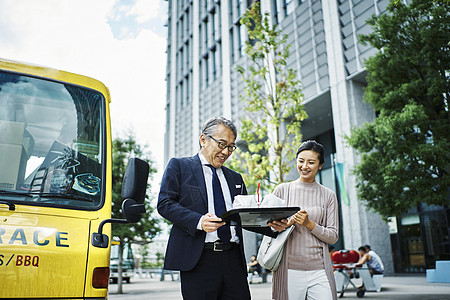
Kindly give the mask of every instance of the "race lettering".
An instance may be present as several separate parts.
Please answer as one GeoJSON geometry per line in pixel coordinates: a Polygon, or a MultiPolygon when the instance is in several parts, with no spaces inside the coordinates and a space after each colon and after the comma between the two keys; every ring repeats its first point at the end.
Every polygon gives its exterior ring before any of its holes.
{"type": "Polygon", "coordinates": [[[20,228],[19,228],[17,229],[16,229],[11,238],[9,242],[9,244],[15,244],[13,243],[17,240],[20,240],[23,245],[27,245],[27,241],[25,235],[24,230],[20,228]]]}
{"type": "Polygon", "coordinates": [[[39,242],[38,234],[42,231],[38,230],[34,232],[33,236],[33,240],[34,244],[38,245],[39,246],[44,246],[48,244],[49,244],[49,240],[44,240],[43,242],[39,242]]]}
{"type": "Polygon", "coordinates": [[[4,265],[3,264],[3,261],[4,255],[0,255],[0,266],[4,265]]]}
{"type": "Polygon", "coordinates": [[[0,228],[0,244],[4,243],[3,242],[1,237],[6,231],[4,228],[0,228]]]}
{"type": "Polygon", "coordinates": [[[39,246],[43,246],[54,245],[57,247],[70,247],[68,232],[63,232],[57,231],[55,232],[52,228],[50,236],[48,230],[44,229],[38,229],[34,231],[29,231],[25,232],[25,229],[21,228],[11,229],[8,233],[5,228],[0,227],[0,244],[7,243],[11,245],[28,245],[28,241],[32,240],[35,245],[39,246]]]}
{"type": "Polygon", "coordinates": [[[69,247],[69,245],[63,244],[61,244],[61,241],[68,240],[68,238],[60,236],[62,235],[66,235],[69,233],[65,232],[56,232],[56,246],[59,247],[69,247]]]}

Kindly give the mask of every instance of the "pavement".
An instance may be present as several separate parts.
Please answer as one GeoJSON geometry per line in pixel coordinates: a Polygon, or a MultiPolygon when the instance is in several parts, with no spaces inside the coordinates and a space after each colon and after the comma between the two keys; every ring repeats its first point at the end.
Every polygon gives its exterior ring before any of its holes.
{"type": "MultiPolygon", "coordinates": [[[[406,275],[384,276],[381,292],[366,292],[363,299],[377,299],[394,300],[398,299],[417,300],[445,300],[450,300],[450,283],[427,283],[424,273],[419,275],[406,275]]],[[[164,281],[160,281],[159,275],[152,278],[140,278],[137,276],[133,277],[130,284],[123,283],[123,294],[117,294],[117,284],[110,284],[108,299],[127,300],[148,299],[181,300],[180,283],[178,280],[172,281],[170,276],[166,275],[164,281]]],[[[261,283],[261,278],[256,278],[254,283],[249,285],[253,300],[271,300],[271,277],[269,274],[267,283],[261,283]]],[[[361,299],[356,296],[356,290],[349,285],[342,299],[361,299]]],[[[361,279],[352,279],[357,287],[361,284],[361,279]]]]}

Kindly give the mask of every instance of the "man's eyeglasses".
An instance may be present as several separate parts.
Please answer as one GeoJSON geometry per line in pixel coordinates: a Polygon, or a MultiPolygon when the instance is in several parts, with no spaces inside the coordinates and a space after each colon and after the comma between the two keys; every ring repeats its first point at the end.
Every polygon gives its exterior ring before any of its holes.
{"type": "Polygon", "coordinates": [[[213,136],[208,135],[208,137],[215,141],[216,142],[217,142],[219,148],[223,150],[227,147],[229,152],[233,152],[237,147],[234,145],[227,145],[226,143],[219,141],[212,137],[213,136]]]}

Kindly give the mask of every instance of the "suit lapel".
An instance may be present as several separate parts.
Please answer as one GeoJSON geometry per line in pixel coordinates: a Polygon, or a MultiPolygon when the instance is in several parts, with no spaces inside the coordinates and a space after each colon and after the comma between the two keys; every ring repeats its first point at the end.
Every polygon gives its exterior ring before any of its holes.
{"type": "Polygon", "coordinates": [[[200,188],[202,197],[205,204],[206,205],[208,204],[207,199],[207,194],[205,181],[203,171],[202,165],[199,157],[198,154],[191,158],[190,162],[190,166],[192,170],[193,177],[194,177],[198,187],[200,188]]]}
{"type": "MultiPolygon", "coordinates": [[[[203,171],[202,165],[198,154],[190,158],[190,166],[192,171],[193,177],[194,177],[198,187],[200,188],[202,197],[205,205],[208,205],[208,201],[205,181],[203,171]]],[[[227,182],[231,196],[232,203],[233,202],[236,195],[243,194],[243,182],[239,180],[228,168],[222,167],[223,172],[227,182]]]]}

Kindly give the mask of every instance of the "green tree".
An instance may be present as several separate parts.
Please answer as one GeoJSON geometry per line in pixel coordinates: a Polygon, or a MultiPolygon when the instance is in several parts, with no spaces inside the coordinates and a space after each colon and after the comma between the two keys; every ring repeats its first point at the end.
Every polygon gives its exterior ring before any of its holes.
{"type": "MultiPolygon", "coordinates": [[[[112,179],[112,218],[124,219],[121,210],[123,199],[121,195],[123,178],[128,162],[131,157],[137,157],[148,162],[150,166],[149,173],[149,179],[152,179],[153,174],[157,171],[154,166],[154,162],[150,158],[150,154],[146,151],[146,147],[137,143],[133,135],[129,134],[126,138],[114,138],[112,146],[112,168],[113,172],[112,179]]],[[[150,242],[161,230],[159,223],[159,219],[152,217],[153,208],[150,204],[149,195],[147,192],[145,204],[146,213],[142,215],[141,219],[138,223],[122,224],[112,224],[112,234],[115,239],[120,241],[119,250],[119,278],[118,282],[119,286],[118,292],[122,294],[122,283],[121,276],[123,248],[126,243],[132,243],[137,239],[141,242],[150,242]]],[[[148,183],[148,190],[150,190],[150,186],[148,183]]]]}
{"type": "Polygon", "coordinates": [[[361,161],[354,171],[358,178],[358,195],[367,205],[385,217],[406,213],[410,208],[419,206],[422,202],[429,205],[447,205],[449,201],[449,180],[450,118],[448,101],[449,87],[450,51],[449,52],[450,30],[449,5],[443,1],[413,0],[408,7],[401,1],[393,1],[387,8],[387,13],[372,17],[368,22],[373,28],[373,33],[359,37],[364,45],[369,44],[380,51],[366,61],[368,84],[363,98],[373,106],[378,116],[374,121],[352,131],[346,141],[361,154],[361,161]]]}
{"type": "Polygon", "coordinates": [[[308,116],[303,108],[303,96],[300,82],[296,78],[296,72],[291,68],[287,68],[286,63],[290,54],[290,45],[287,45],[287,35],[282,35],[280,30],[269,22],[269,13],[261,14],[259,2],[255,2],[250,9],[245,12],[240,22],[247,28],[249,39],[246,43],[246,48],[245,52],[251,63],[247,70],[238,65],[237,69],[245,83],[244,92],[240,99],[246,103],[247,116],[243,118],[240,130],[242,142],[239,149],[231,163],[233,168],[243,171],[246,184],[253,190],[259,181],[264,189],[270,190],[272,184],[278,184],[284,182],[301,139],[300,129],[301,123],[308,116]]]}

